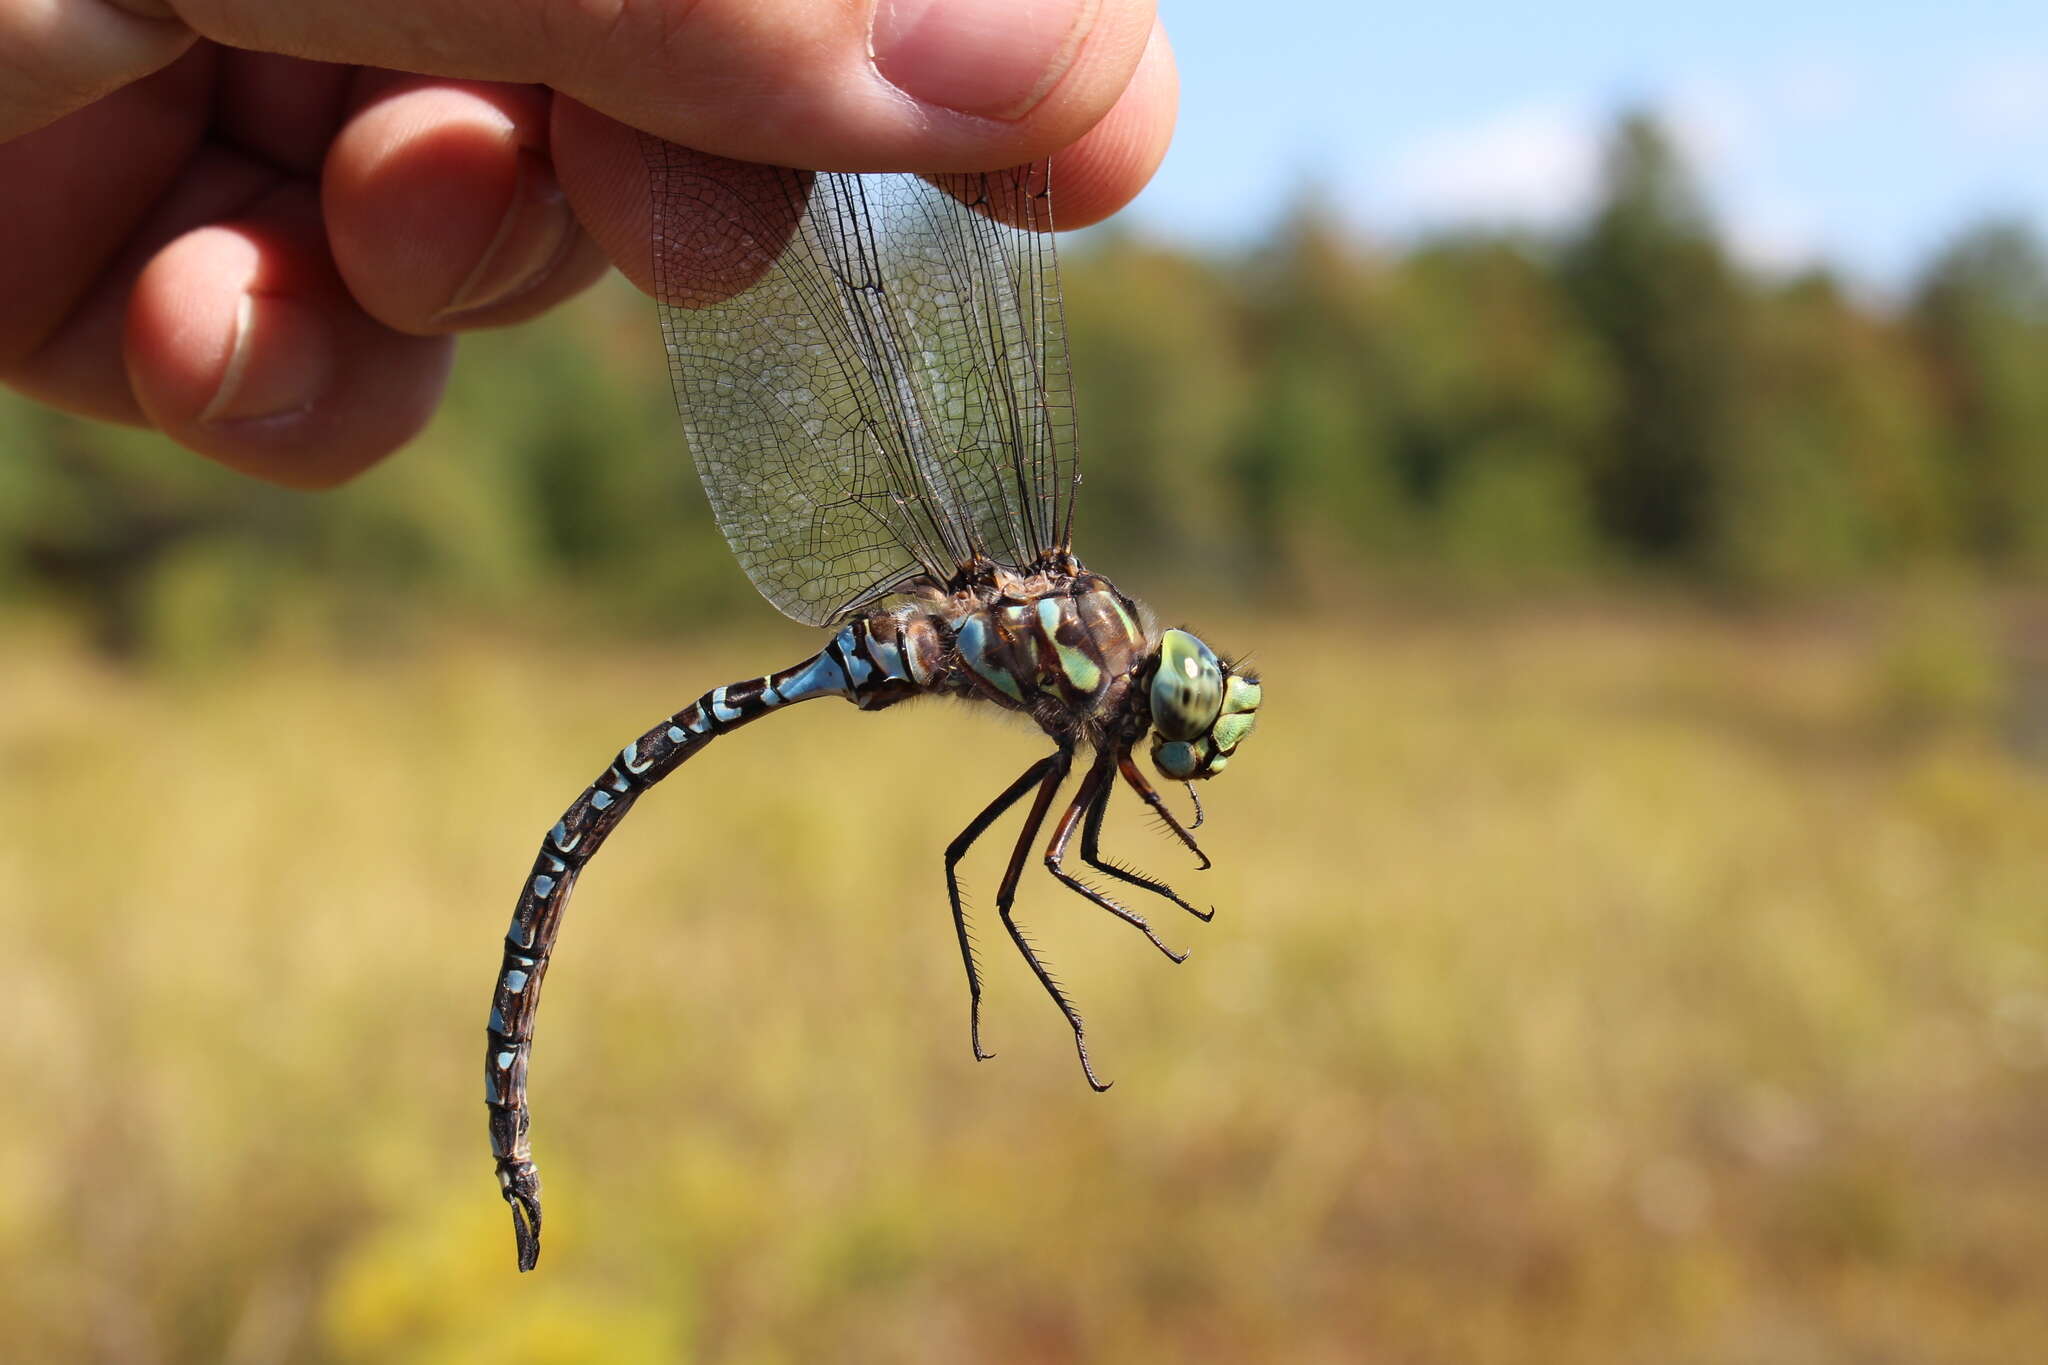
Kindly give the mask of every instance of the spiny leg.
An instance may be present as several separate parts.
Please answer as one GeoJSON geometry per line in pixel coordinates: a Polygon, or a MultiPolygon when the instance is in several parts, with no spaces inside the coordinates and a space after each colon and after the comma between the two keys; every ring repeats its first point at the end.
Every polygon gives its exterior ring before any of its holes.
{"type": "MultiPolygon", "coordinates": [[[[1098,819],[1114,774],[1114,752],[1105,750],[1085,775],[1074,798],[1059,821],[1045,854],[1045,865],[1056,879],[1094,904],[1139,929],[1156,948],[1178,965],[1188,956],[1165,945],[1146,919],[1064,870],[1064,856],[1075,829],[1086,821],[1091,827],[1098,819]]],[[[1149,883],[1101,864],[1083,852],[1090,865],[1126,880],[1150,887],[1149,883]]],[[[1084,850],[1091,841],[1084,831],[1084,850]]]]}
{"type": "Polygon", "coordinates": [[[1195,817],[1192,823],[1188,827],[1190,831],[1201,829],[1205,819],[1198,792],[1193,782],[1185,782],[1184,785],[1194,807],[1195,817]]]}
{"type": "Polygon", "coordinates": [[[949,901],[970,989],[970,1040],[976,1060],[989,1060],[994,1054],[984,1052],[979,1041],[979,1018],[982,988],[970,938],[957,876],[957,864],[993,822],[1000,818],[1024,793],[1040,783],[1061,758],[1056,752],[1036,762],[987,806],[948,846],[945,852],[945,869],[949,901]]]}
{"type": "Polygon", "coordinates": [[[1144,777],[1129,752],[1125,751],[1118,756],[1119,769],[1126,782],[1147,804],[1173,834],[1202,861],[1199,870],[1206,870],[1212,866],[1211,861],[1198,845],[1190,832],[1179,823],[1167,808],[1163,800],[1144,777]]]}
{"type": "Polygon", "coordinates": [[[1096,1075],[1087,1051],[1084,1026],[1081,1016],[1023,935],[1012,914],[1016,890],[1027,855],[1070,768],[1072,749],[1063,746],[1051,759],[1011,857],[997,896],[998,913],[1011,937],[1035,975],[1066,1018],[1073,1033],[1080,1061],[1089,1085],[1099,1093],[1111,1087],[1096,1075]]]}
{"type": "Polygon", "coordinates": [[[1206,922],[1212,919],[1215,912],[1213,907],[1206,912],[1184,899],[1168,884],[1132,869],[1103,861],[1100,856],[1100,836],[1108,804],[1114,789],[1114,783],[1104,782],[1088,812],[1082,830],[1081,855],[1085,863],[1098,872],[1166,898],[1195,917],[1206,922]]]}

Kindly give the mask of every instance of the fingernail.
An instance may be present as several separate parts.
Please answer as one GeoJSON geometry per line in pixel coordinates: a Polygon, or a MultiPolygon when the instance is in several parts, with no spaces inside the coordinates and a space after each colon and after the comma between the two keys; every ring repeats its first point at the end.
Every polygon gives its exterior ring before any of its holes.
{"type": "Polygon", "coordinates": [[[1100,0],[880,0],[872,22],[870,48],[876,70],[894,86],[924,103],[998,119],[1018,119],[1035,107],[1066,73],[1096,17],[1100,0]]]}
{"type": "Polygon", "coordinates": [[[199,415],[200,423],[216,424],[280,417],[308,410],[326,388],[334,366],[334,347],[326,322],[315,308],[287,297],[247,293],[238,301],[236,333],[226,368],[216,392],[199,415]]]}
{"type": "Polygon", "coordinates": [[[573,240],[574,218],[566,199],[545,158],[522,148],[517,156],[517,177],[511,199],[495,235],[477,264],[436,319],[445,320],[504,304],[538,285],[552,273],[573,240]]]}

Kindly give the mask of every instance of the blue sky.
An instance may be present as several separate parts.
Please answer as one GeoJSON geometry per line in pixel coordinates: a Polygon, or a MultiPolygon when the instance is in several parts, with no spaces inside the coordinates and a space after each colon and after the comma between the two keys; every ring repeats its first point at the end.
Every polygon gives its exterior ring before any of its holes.
{"type": "Polygon", "coordinates": [[[1660,110],[1690,154],[1724,227],[1746,260],[1783,269],[1824,257],[1872,285],[1894,286],[1959,226],[1990,212],[2020,213],[2048,226],[2048,0],[2004,4],[1730,0],[1692,8],[1601,0],[1555,0],[1539,7],[1464,0],[1390,6],[1323,0],[1160,0],[1183,72],[1182,116],[1172,153],[1129,219],[1149,231],[1202,242],[1233,241],[1269,222],[1305,179],[1316,178],[1349,218],[1367,231],[1391,237],[1443,222],[1549,223],[1567,220],[1592,192],[1602,131],[1615,109],[1634,102],[1660,110]]]}

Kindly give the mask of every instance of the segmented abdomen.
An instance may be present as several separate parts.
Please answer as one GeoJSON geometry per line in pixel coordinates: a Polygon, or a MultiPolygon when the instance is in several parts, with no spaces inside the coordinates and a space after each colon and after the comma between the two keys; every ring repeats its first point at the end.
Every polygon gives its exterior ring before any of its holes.
{"type": "Polygon", "coordinates": [[[486,1090],[492,1146],[502,1193],[513,1207],[521,1268],[530,1269],[538,1255],[540,1182],[528,1141],[527,1072],[540,990],[563,913],[578,874],[640,794],[673,771],[715,737],[793,702],[840,695],[869,710],[889,705],[923,691],[937,675],[943,644],[930,619],[905,611],[851,622],[817,655],[781,672],[713,689],[624,748],[605,772],[578,797],[546,836],[520,894],[506,938],[487,1029],[486,1090]]]}

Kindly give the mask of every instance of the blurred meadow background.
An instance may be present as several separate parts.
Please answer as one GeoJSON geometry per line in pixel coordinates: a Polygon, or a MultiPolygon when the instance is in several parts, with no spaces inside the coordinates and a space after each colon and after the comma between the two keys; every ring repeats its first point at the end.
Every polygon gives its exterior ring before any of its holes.
{"type": "MultiPolygon", "coordinates": [[[[1742,104],[1736,15],[1657,43],[1594,5],[1495,24],[1460,48],[1436,28],[1250,51],[1220,6],[1169,6],[1187,76],[1184,142],[1133,214],[1063,245],[1087,481],[1077,543],[1092,565],[1265,673],[1261,727],[1207,799],[1207,874],[1128,810],[1112,813],[1108,848],[1221,909],[1213,925],[1154,915],[1184,967],[1033,872],[1020,914],[1076,994],[1113,1093],[1089,1094],[1057,1013],[986,922],[991,1063],[974,1064],[941,875],[942,846],[1041,742],[967,707],[802,708],[712,749],[638,808],[581,881],[542,1012],[532,1083],[550,1223],[540,1271],[518,1278],[477,1092],[482,1023],[505,918],[540,832],[622,741],[713,685],[797,660],[815,641],[755,598],[712,527],[676,430],[650,307],[614,285],[543,324],[467,342],[447,410],[415,447],[346,490],[310,498],[254,486],[154,441],[0,400],[0,1082],[0,1355],[15,1361],[424,1362],[802,1361],[2007,1362],[2048,1357],[2048,277],[2037,154],[2048,149],[2048,29],[2019,33],[1968,7],[1936,36],[1879,15],[1831,66],[1779,44],[1800,98],[1742,104]],[[1357,72],[1320,114],[1249,108],[1243,74],[1346,60],[1357,72]],[[1406,141],[1378,147],[1360,129],[1406,97],[1406,141]]],[[[1826,5],[1761,30],[1830,53],[1826,5]]],[[[1003,855],[995,839],[967,865],[971,905],[987,911],[1003,855]]]]}

